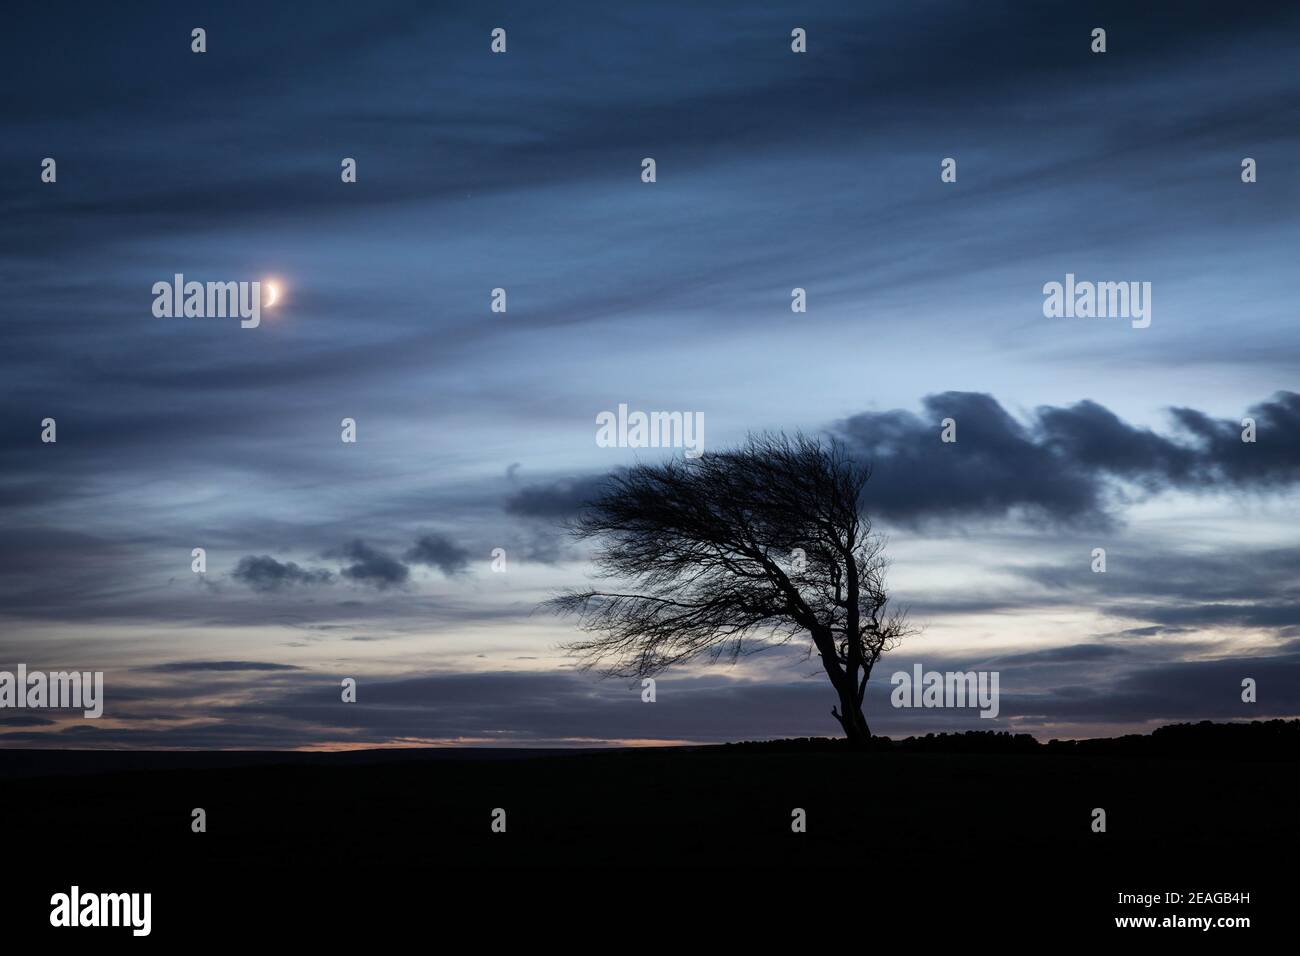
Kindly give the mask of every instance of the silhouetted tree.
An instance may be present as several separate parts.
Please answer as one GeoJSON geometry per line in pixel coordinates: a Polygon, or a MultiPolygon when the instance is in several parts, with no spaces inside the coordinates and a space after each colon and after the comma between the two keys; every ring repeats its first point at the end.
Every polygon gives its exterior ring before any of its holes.
{"type": "Polygon", "coordinates": [[[597,541],[594,557],[602,577],[632,582],[631,592],[591,590],[568,592],[547,602],[552,609],[579,616],[583,630],[595,636],[569,645],[587,668],[596,667],[609,676],[644,677],[700,655],[735,658],[748,651],[806,634],[840,700],[831,712],[852,744],[868,747],[871,732],[861,709],[867,682],[879,658],[909,632],[905,613],[889,609],[882,542],[860,510],[860,495],[871,471],[854,463],[841,443],[783,434],[752,436],[740,448],[657,464],[641,464],[612,476],[571,527],[577,538],[597,541]]]}

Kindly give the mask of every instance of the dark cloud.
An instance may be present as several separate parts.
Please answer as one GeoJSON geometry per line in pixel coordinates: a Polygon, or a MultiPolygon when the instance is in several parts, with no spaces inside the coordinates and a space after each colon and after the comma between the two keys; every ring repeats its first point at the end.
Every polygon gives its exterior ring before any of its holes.
{"type": "Polygon", "coordinates": [[[212,672],[265,671],[289,671],[302,669],[292,665],[265,662],[245,661],[179,661],[162,664],[140,669],[147,671],[166,673],[212,672]]]}
{"type": "Polygon", "coordinates": [[[1285,486],[1300,480],[1300,393],[1280,392],[1270,400],[1251,406],[1241,419],[1216,419],[1198,410],[1179,406],[1170,410],[1173,419],[1189,440],[1181,441],[1128,425],[1096,402],[1085,401],[1068,408],[1041,408],[1038,413],[1038,425],[1045,443],[1079,465],[1094,467],[1113,476],[1131,479],[1153,488],[1174,487],[1202,490],[1226,484],[1261,489],[1285,486]],[[1253,442],[1242,441],[1244,418],[1254,419],[1257,439],[1253,442]]]}
{"type": "Polygon", "coordinates": [[[350,542],[337,552],[340,557],[353,562],[342,569],[341,574],[346,578],[381,589],[398,586],[405,583],[409,577],[409,569],[405,564],[357,539],[350,542]]]}
{"type": "Polygon", "coordinates": [[[1104,609],[1109,614],[1137,619],[1153,621],[1165,626],[1205,628],[1226,627],[1276,629],[1300,625],[1300,599],[1276,604],[1262,603],[1247,604],[1237,603],[1196,603],[1184,606],[1156,604],[1107,605],[1104,609]]]}
{"type": "Polygon", "coordinates": [[[1211,603],[1252,601],[1271,602],[1294,592],[1300,577],[1300,547],[1266,548],[1225,547],[1209,551],[1158,549],[1139,541],[1118,541],[1108,549],[1108,571],[1104,574],[1092,574],[1087,557],[1070,564],[1037,564],[1017,566],[1008,570],[1070,600],[1077,600],[1079,592],[1086,593],[1089,604],[1105,598],[1171,598],[1182,604],[1195,600],[1211,603]]]}
{"type": "Polygon", "coordinates": [[[1085,720],[1097,722],[1173,722],[1177,720],[1213,720],[1293,716],[1300,713],[1300,658],[1294,654],[1167,663],[1120,674],[1102,684],[1086,687],[1092,693],[1075,693],[1076,688],[1056,688],[1040,693],[1022,694],[1002,683],[1004,709],[1009,715],[1056,720],[1085,720]],[[1249,705],[1241,700],[1243,679],[1251,678],[1257,682],[1258,703],[1249,705]]]}
{"type": "Polygon", "coordinates": [[[1094,475],[1036,439],[1031,430],[1011,417],[992,396],[978,393],[949,392],[924,398],[925,416],[904,411],[866,412],[853,416],[834,428],[837,435],[845,441],[857,459],[872,466],[872,478],[864,490],[863,505],[870,514],[901,522],[957,515],[1000,517],[1017,512],[1060,520],[1086,519],[1094,523],[1104,519],[1100,484],[1094,475]],[[942,421],[949,418],[955,422],[956,442],[941,442],[942,421]]]}
{"type": "Polygon", "coordinates": [[[451,576],[467,568],[470,553],[441,534],[428,533],[420,536],[415,543],[403,556],[405,561],[439,568],[444,574],[451,576]]]}
{"type": "Polygon", "coordinates": [[[870,514],[901,522],[960,516],[997,518],[1012,515],[1105,527],[1111,522],[1111,510],[1124,482],[1131,482],[1152,493],[1173,488],[1201,492],[1221,491],[1224,484],[1271,491],[1300,481],[1300,394],[1284,392],[1249,409],[1259,424],[1256,443],[1242,442],[1240,421],[1216,420],[1187,408],[1172,410],[1176,421],[1191,437],[1183,441],[1126,423],[1099,403],[1085,400],[1067,408],[1041,406],[1025,423],[1014,419],[990,394],[948,391],[924,398],[925,415],[901,411],[859,413],[832,429],[873,472],[863,503],[870,514]],[[955,421],[956,442],[941,442],[942,420],[955,421]]]}
{"type": "Polygon", "coordinates": [[[1242,442],[1242,424],[1240,420],[1218,420],[1191,408],[1174,408],[1172,412],[1179,425],[1191,435],[1196,443],[1199,469],[1186,483],[1201,485],[1224,482],[1241,487],[1264,489],[1289,486],[1300,479],[1300,393],[1280,391],[1272,400],[1259,403],[1248,410],[1247,415],[1255,420],[1257,433],[1255,443],[1242,442]]]}
{"type": "Polygon", "coordinates": [[[1066,462],[1118,476],[1158,485],[1172,479],[1185,479],[1191,472],[1197,456],[1194,449],[1183,447],[1148,430],[1130,426],[1111,411],[1098,403],[1085,400],[1067,408],[1042,407],[1038,410],[1037,423],[1042,445],[1066,462]]]}
{"type": "Polygon", "coordinates": [[[1131,638],[1144,638],[1165,635],[1177,635],[1194,629],[1183,627],[1167,627],[1159,625],[1125,629],[1119,632],[1117,636],[1131,638]]]}
{"type": "Polygon", "coordinates": [[[1013,663],[1066,662],[1091,661],[1122,656],[1128,653],[1124,648],[1114,645],[1092,644],[1079,644],[1003,656],[995,659],[990,663],[1000,664],[1013,663]]]}
{"type": "Polygon", "coordinates": [[[559,479],[548,483],[526,486],[508,498],[504,507],[508,513],[524,517],[561,520],[576,514],[583,506],[598,496],[607,479],[607,475],[599,474],[559,479]]]}
{"type": "Polygon", "coordinates": [[[1121,636],[1144,637],[1183,634],[1201,629],[1254,628],[1284,633],[1300,625],[1300,600],[1297,596],[1297,584],[1300,580],[1300,548],[1225,548],[1210,552],[1163,551],[1125,541],[1108,548],[1108,570],[1105,574],[1092,573],[1085,551],[1074,564],[1022,565],[1007,570],[1036,584],[1060,603],[1086,603],[1107,615],[1150,623],[1121,631],[1121,636]]]}
{"type": "Polygon", "coordinates": [[[268,555],[242,557],[231,573],[232,577],[257,591],[269,592],[295,585],[318,585],[330,583],[334,576],[326,569],[305,569],[293,562],[280,562],[268,555]]]}
{"type": "Polygon", "coordinates": [[[0,713],[0,726],[15,727],[29,727],[52,726],[57,722],[50,719],[34,715],[27,715],[21,714],[11,715],[0,713]]]}
{"type": "MultiPolygon", "coordinates": [[[[1257,422],[1257,442],[1241,442],[1241,421],[1215,419],[1188,408],[1175,408],[1171,414],[1186,436],[1171,437],[1127,423],[1097,401],[1085,400],[1068,407],[1041,406],[1023,422],[1012,416],[991,394],[947,391],[923,398],[924,415],[901,410],[859,413],[832,426],[830,433],[845,441],[857,459],[872,466],[872,477],[864,492],[863,505],[870,515],[902,523],[948,518],[1001,518],[1009,516],[1102,528],[1112,525],[1126,482],[1152,494],[1171,489],[1205,492],[1222,491],[1225,484],[1267,492],[1300,482],[1300,393],[1284,392],[1247,410],[1257,422]],[[954,420],[957,441],[941,442],[942,421],[954,420]]],[[[527,517],[562,519],[572,515],[599,493],[607,476],[596,474],[525,486],[506,499],[506,512],[527,517]]]]}

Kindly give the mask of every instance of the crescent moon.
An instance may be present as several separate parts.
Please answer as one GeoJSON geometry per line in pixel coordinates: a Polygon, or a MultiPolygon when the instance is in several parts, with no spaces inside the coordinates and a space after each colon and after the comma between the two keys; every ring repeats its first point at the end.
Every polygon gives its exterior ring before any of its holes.
{"type": "Polygon", "coordinates": [[[278,299],[278,290],[274,284],[269,284],[268,287],[270,294],[270,298],[264,305],[268,307],[273,306],[278,299]]]}

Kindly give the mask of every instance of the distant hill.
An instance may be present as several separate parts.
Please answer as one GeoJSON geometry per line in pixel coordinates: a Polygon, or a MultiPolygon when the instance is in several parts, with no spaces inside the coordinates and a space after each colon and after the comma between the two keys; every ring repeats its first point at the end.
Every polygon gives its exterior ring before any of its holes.
{"type": "MultiPolygon", "coordinates": [[[[1029,734],[988,731],[930,734],[895,740],[888,737],[873,737],[873,744],[881,751],[934,753],[991,754],[1023,753],[1134,756],[1211,756],[1236,759],[1300,759],[1300,719],[1274,720],[1219,724],[1208,721],[1163,726],[1147,735],[1133,734],[1119,737],[1041,742],[1029,734]]],[[[847,749],[847,742],[839,738],[794,738],[781,740],[741,742],[721,746],[753,752],[838,752],[847,749]]]]}

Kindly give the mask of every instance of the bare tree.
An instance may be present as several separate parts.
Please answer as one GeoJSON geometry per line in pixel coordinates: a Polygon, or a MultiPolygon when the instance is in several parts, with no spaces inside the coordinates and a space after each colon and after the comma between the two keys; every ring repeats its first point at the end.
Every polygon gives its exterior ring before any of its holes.
{"type": "Polygon", "coordinates": [[[588,666],[611,676],[645,677],[695,657],[730,658],[806,634],[840,700],[831,711],[854,746],[868,747],[871,735],[862,707],[866,684],[879,658],[910,632],[905,613],[889,608],[882,539],[872,533],[869,519],[860,512],[860,495],[871,470],[855,463],[840,442],[780,434],[752,436],[740,448],[657,464],[641,464],[614,475],[571,526],[575,537],[597,541],[594,559],[602,577],[631,583],[630,592],[590,590],[567,592],[546,603],[555,611],[577,615],[590,638],[567,645],[588,666]]]}

